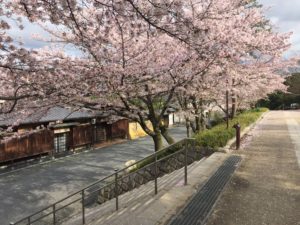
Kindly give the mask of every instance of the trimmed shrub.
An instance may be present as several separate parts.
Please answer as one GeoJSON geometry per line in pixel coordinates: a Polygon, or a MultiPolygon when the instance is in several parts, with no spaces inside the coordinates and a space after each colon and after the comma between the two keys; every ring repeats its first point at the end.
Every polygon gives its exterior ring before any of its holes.
{"type": "Polygon", "coordinates": [[[241,127],[241,130],[253,123],[265,112],[269,110],[266,108],[255,108],[257,109],[253,109],[243,112],[233,119],[229,121],[229,129],[226,128],[226,122],[223,122],[219,124],[208,130],[203,131],[197,134],[195,134],[195,138],[198,146],[209,147],[214,149],[217,150],[217,148],[225,146],[229,140],[235,136],[235,130],[233,127],[234,124],[239,123],[241,127]]]}

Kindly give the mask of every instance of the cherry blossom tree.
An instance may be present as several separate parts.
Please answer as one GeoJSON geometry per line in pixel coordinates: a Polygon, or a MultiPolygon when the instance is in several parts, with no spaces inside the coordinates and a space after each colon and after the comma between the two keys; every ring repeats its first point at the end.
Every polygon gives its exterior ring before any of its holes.
{"type": "MultiPolygon", "coordinates": [[[[21,47],[22,43],[18,43],[7,33],[11,28],[9,22],[14,23],[17,29],[23,29],[20,17],[13,17],[12,13],[5,6],[5,2],[1,0],[0,3],[0,70],[0,120],[6,120],[11,118],[12,114],[17,113],[20,118],[27,111],[20,105],[26,100],[32,99],[37,96],[37,92],[34,89],[32,84],[27,79],[29,73],[33,72],[32,66],[35,62],[35,52],[30,52],[21,47]]],[[[5,132],[0,132],[0,139],[1,139],[5,132]]]]}
{"type": "MultiPolygon", "coordinates": [[[[130,19],[126,16],[121,3],[117,3],[108,7],[102,5],[98,8],[97,4],[93,8],[77,6],[76,2],[66,1],[67,5],[62,3],[54,10],[55,16],[51,10],[49,16],[51,22],[62,24],[66,27],[60,31],[55,31],[47,29],[59,42],[70,43],[80,48],[85,53],[86,65],[79,69],[84,76],[77,76],[64,66],[69,65],[60,62],[54,66],[56,74],[64,74],[77,80],[76,86],[70,85],[64,87],[65,93],[68,97],[68,104],[80,105],[96,110],[109,107],[118,114],[140,123],[146,133],[153,137],[156,150],[162,147],[161,133],[170,144],[174,141],[168,134],[166,126],[162,122],[163,116],[177,88],[187,81],[191,80],[193,76],[201,73],[210,62],[197,63],[198,68],[194,74],[187,74],[183,69],[190,71],[188,67],[197,55],[188,51],[184,43],[156,30],[137,15],[131,13],[130,19]],[[151,120],[153,131],[146,126],[145,119],[151,120]],[[86,21],[87,16],[91,21],[86,21]]],[[[44,13],[34,12],[38,7],[26,4],[22,1],[16,6],[21,6],[21,10],[33,21],[40,21],[47,20],[44,13]],[[37,19],[32,15],[38,14],[37,19]]],[[[46,2],[41,1],[39,6],[50,7],[46,2]]]]}
{"type": "Polygon", "coordinates": [[[184,111],[189,111],[189,105],[193,106],[198,128],[204,102],[216,99],[217,89],[224,90],[228,82],[241,80],[246,84],[248,78],[239,77],[235,79],[231,71],[240,71],[241,64],[247,59],[254,68],[255,52],[271,58],[274,63],[288,46],[287,41],[289,35],[281,35],[269,29],[261,29],[260,25],[266,23],[262,10],[251,6],[247,0],[203,0],[199,1],[165,0],[146,1],[136,0],[55,0],[51,1],[41,0],[16,0],[7,2],[7,7],[19,15],[27,17],[31,22],[40,24],[51,36],[48,41],[69,45],[81,50],[82,54],[77,57],[69,57],[58,51],[37,51],[37,63],[26,68],[35,68],[33,75],[27,77],[39,92],[32,92],[40,97],[32,101],[35,106],[57,104],[64,104],[96,110],[109,108],[116,114],[140,123],[145,132],[153,138],[156,151],[162,147],[162,134],[169,143],[173,142],[163,121],[163,116],[175,96],[183,96],[186,103],[181,104],[184,111]],[[146,125],[145,120],[151,120],[152,130],[146,125]]]}
{"type": "Polygon", "coordinates": [[[184,92],[180,101],[180,105],[186,117],[187,123],[187,127],[192,127],[194,131],[199,131],[200,125],[200,121],[203,121],[203,102],[207,103],[216,102],[226,112],[224,108],[224,98],[226,90],[230,91],[232,105],[231,108],[231,116],[234,117],[237,107],[237,98],[246,102],[251,102],[256,101],[255,94],[262,96],[275,89],[284,89],[283,79],[276,71],[281,70],[290,65],[290,62],[284,62],[281,58],[283,52],[289,47],[288,40],[290,34],[280,34],[274,31],[271,24],[264,17],[261,9],[251,2],[246,4],[245,17],[241,17],[235,18],[234,26],[232,28],[235,32],[233,33],[223,27],[225,31],[219,33],[229,32],[224,35],[230,42],[223,40],[226,44],[223,54],[224,57],[219,57],[219,66],[212,67],[204,77],[200,77],[200,83],[189,86],[197,88],[188,93],[184,92]],[[266,88],[263,88],[266,84],[266,79],[270,85],[266,88]],[[193,128],[192,118],[195,118],[195,125],[193,128]],[[235,35],[240,35],[239,40],[235,35]],[[208,96],[203,98],[204,94],[208,96]],[[195,91],[200,89],[200,92],[195,91]]]}

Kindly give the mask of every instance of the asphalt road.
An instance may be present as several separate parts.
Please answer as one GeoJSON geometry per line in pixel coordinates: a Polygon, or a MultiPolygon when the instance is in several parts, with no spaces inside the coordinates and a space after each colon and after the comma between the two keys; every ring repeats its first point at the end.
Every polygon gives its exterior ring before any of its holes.
{"type": "MultiPolygon", "coordinates": [[[[136,140],[132,140],[121,144],[117,144],[99,149],[62,158],[57,160],[35,165],[25,168],[0,175],[0,197],[1,201],[0,210],[0,224],[4,225],[18,220],[76,191],[91,183],[96,181],[112,173],[115,168],[123,168],[125,162],[132,159],[138,160],[152,153],[154,148],[153,142],[150,137],[144,137],[136,140]]],[[[176,127],[169,130],[176,141],[184,138],[186,134],[185,127],[176,127]]]]}

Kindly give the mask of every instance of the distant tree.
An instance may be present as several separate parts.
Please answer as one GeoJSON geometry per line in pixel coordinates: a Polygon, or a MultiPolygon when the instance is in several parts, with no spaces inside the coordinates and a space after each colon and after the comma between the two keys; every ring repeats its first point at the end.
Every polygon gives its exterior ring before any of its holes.
{"type": "Polygon", "coordinates": [[[288,86],[288,92],[292,93],[290,94],[300,95],[300,73],[295,73],[293,74],[292,75],[292,76],[287,77],[285,84],[288,86]]]}
{"type": "Polygon", "coordinates": [[[285,109],[289,107],[293,103],[299,103],[300,105],[300,73],[294,73],[294,74],[286,78],[285,85],[288,85],[287,92],[280,91],[276,91],[268,95],[267,98],[259,100],[256,105],[259,106],[267,107],[272,110],[281,109],[285,109]]]}

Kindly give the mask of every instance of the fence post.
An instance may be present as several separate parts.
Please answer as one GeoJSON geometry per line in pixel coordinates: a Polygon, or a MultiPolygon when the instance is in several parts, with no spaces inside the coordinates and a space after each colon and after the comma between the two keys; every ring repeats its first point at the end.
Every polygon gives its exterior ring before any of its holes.
{"type": "Polygon", "coordinates": [[[55,204],[53,204],[53,225],[57,224],[56,223],[56,213],[55,215],[56,211],[55,204]]]}
{"type": "Polygon", "coordinates": [[[82,197],[82,224],[85,224],[85,208],[84,203],[85,199],[84,196],[85,198],[84,193],[84,188],[81,193],[82,197]]]}
{"type": "Polygon", "coordinates": [[[157,153],[155,153],[155,195],[158,193],[157,182],[158,171],[156,170],[158,169],[157,166],[157,153]]]}
{"type": "Polygon", "coordinates": [[[185,140],[185,152],[184,150],[185,157],[184,162],[185,160],[184,171],[184,185],[187,185],[187,154],[188,142],[187,144],[188,140],[185,140]]]}
{"type": "Polygon", "coordinates": [[[240,147],[240,128],[241,128],[239,123],[236,124],[232,127],[236,129],[236,149],[237,151],[240,147]]]}
{"type": "Polygon", "coordinates": [[[28,225],[32,224],[31,223],[31,220],[29,215],[28,220],[28,225]]]}
{"type": "Polygon", "coordinates": [[[119,208],[118,199],[118,169],[115,169],[115,191],[116,205],[116,210],[117,212],[119,208]]]}

